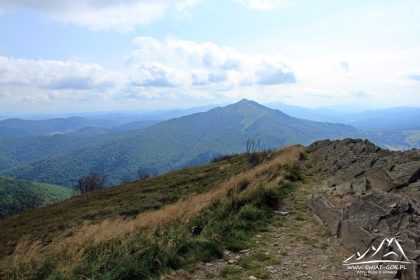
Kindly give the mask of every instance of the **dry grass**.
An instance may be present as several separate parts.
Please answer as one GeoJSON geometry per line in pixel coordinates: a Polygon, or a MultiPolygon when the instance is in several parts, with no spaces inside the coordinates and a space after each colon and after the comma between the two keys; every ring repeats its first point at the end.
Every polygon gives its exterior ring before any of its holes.
{"type": "Polygon", "coordinates": [[[27,263],[42,257],[45,254],[57,254],[64,251],[66,252],[66,264],[63,264],[62,270],[67,268],[69,263],[80,258],[88,247],[102,242],[122,237],[143,229],[152,228],[166,224],[176,220],[183,220],[187,221],[195,216],[203,209],[219,198],[226,196],[227,192],[239,184],[243,180],[253,181],[266,170],[278,166],[299,161],[299,157],[304,148],[293,146],[274,152],[276,155],[272,160],[264,162],[248,170],[233,176],[204,193],[193,194],[172,204],[165,206],[158,210],[141,213],[134,219],[130,220],[120,218],[104,220],[98,223],[86,223],[79,228],[74,232],[67,232],[51,241],[47,246],[38,241],[21,240],[16,247],[14,253],[3,260],[2,266],[10,267],[18,265],[20,263],[27,263]]]}

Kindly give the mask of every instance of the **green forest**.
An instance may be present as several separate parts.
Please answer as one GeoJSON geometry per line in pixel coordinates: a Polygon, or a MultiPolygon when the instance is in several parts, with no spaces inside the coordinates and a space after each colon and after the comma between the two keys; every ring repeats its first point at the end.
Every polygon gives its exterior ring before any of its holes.
{"type": "Polygon", "coordinates": [[[46,205],[63,200],[72,196],[73,192],[70,188],[42,183],[38,183],[4,177],[0,177],[0,219],[22,211],[26,209],[33,208],[46,205]]]}

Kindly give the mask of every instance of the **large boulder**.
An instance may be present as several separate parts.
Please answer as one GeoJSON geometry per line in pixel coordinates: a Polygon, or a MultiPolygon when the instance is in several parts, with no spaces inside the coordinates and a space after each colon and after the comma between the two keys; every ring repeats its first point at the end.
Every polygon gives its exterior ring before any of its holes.
{"type": "Polygon", "coordinates": [[[317,196],[312,198],[311,203],[311,207],[316,214],[320,217],[324,224],[331,234],[337,235],[339,230],[342,218],[343,212],[340,208],[336,207],[330,203],[326,197],[321,195],[322,196],[317,196]]]}

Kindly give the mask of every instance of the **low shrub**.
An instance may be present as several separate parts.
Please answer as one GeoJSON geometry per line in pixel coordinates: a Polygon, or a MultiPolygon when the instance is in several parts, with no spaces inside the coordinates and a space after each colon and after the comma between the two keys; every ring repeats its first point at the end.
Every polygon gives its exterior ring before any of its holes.
{"type": "Polygon", "coordinates": [[[287,165],[286,164],[285,168],[287,171],[288,172],[284,179],[286,179],[292,182],[303,181],[304,179],[303,175],[298,165],[296,164],[291,164],[287,165]]]}
{"type": "Polygon", "coordinates": [[[227,154],[225,155],[217,155],[211,159],[211,163],[215,163],[226,160],[233,158],[238,156],[238,154],[227,154]]]}
{"type": "Polygon", "coordinates": [[[246,205],[239,211],[239,214],[240,218],[241,218],[248,221],[255,221],[260,219],[264,217],[264,213],[265,214],[263,210],[255,207],[254,206],[246,205]]]}

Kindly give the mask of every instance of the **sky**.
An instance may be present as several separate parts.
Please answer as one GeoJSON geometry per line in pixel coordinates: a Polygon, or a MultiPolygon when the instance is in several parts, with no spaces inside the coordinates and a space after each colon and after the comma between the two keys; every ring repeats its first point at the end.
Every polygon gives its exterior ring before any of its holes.
{"type": "Polygon", "coordinates": [[[143,111],[160,109],[181,108],[234,102],[245,97],[262,103],[279,102],[308,107],[321,107],[355,109],[369,109],[402,106],[420,106],[420,0],[355,0],[351,1],[337,0],[140,0],[1,0],[0,5],[0,114],[15,113],[53,113],[99,111],[143,111]]]}

